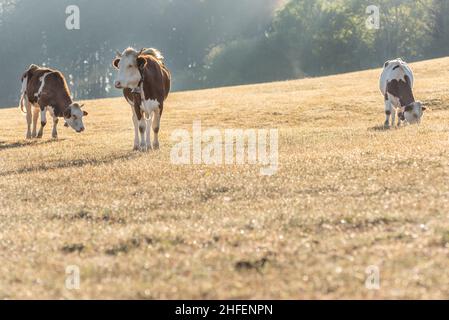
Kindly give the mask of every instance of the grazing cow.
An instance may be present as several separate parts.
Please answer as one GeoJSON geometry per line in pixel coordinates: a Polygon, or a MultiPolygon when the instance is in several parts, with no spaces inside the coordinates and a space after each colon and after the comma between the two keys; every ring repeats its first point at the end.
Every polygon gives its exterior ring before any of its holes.
{"type": "Polygon", "coordinates": [[[58,136],[57,130],[58,118],[64,118],[66,126],[72,127],[76,132],[80,133],[84,131],[83,117],[89,114],[85,111],[80,110],[83,106],[73,102],[64,76],[58,71],[33,65],[22,75],[22,86],[20,102],[20,108],[27,116],[27,139],[36,138],[42,138],[44,128],[47,124],[46,113],[48,110],[53,119],[53,126],[52,137],[56,139],[58,136]],[[39,112],[41,116],[41,126],[39,132],[36,134],[39,112]],[[33,128],[31,132],[31,124],[33,121],[33,128]]]}
{"type": "Polygon", "coordinates": [[[413,73],[407,63],[400,59],[387,61],[384,66],[380,81],[380,88],[385,100],[385,107],[386,119],[385,126],[390,127],[390,115],[391,117],[391,125],[394,126],[396,115],[398,115],[398,127],[404,121],[409,124],[420,123],[424,112],[426,109],[421,102],[415,100],[413,93],[414,78],[413,73]]]}
{"type": "Polygon", "coordinates": [[[128,48],[122,53],[117,52],[117,56],[113,61],[113,66],[119,71],[114,85],[118,89],[123,89],[123,93],[127,102],[132,106],[134,128],[135,128],[134,150],[146,151],[152,148],[159,149],[159,141],[158,136],[160,128],[160,123],[165,101],[170,91],[171,83],[171,76],[169,71],[164,64],[164,58],[158,50],[151,48],[138,51],[132,48],[128,48]],[[154,141],[151,145],[151,135],[150,130],[151,124],[154,134],[154,141]],[[140,142],[139,139],[139,131],[140,133],[140,142]]]}

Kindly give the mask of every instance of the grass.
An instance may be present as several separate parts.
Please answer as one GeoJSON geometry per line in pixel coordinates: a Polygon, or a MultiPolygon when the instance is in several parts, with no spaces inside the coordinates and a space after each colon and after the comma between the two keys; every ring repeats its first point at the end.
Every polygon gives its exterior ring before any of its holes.
{"type": "Polygon", "coordinates": [[[382,97],[378,89],[379,70],[313,79],[171,94],[162,120],[160,152],[133,153],[133,133],[130,108],[123,98],[87,101],[86,133],[78,135],[60,126],[60,141],[51,141],[51,129],[47,128],[43,140],[25,141],[25,119],[16,108],[1,110],[0,149],[0,298],[109,299],[286,299],[367,298],[380,299],[449,298],[449,218],[449,71],[447,58],[413,64],[416,75],[416,96],[430,107],[421,125],[383,131],[384,114],[382,97]],[[191,129],[194,120],[201,120],[203,127],[234,128],[280,128],[280,165],[278,173],[271,177],[260,176],[258,166],[177,166],[170,163],[171,131],[180,128],[191,129]],[[81,270],[81,290],[66,290],[66,268],[76,264],[81,270]],[[381,288],[373,291],[365,288],[366,268],[374,265],[380,268],[381,288]]]}

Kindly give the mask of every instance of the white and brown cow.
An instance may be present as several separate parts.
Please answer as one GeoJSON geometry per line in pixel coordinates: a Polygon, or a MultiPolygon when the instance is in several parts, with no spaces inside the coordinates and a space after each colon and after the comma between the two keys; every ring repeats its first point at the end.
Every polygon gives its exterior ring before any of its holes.
{"type": "Polygon", "coordinates": [[[171,76],[169,71],[164,64],[164,59],[161,53],[155,49],[144,49],[137,51],[132,48],[128,48],[122,53],[117,53],[117,57],[113,61],[113,66],[119,71],[114,85],[118,89],[123,89],[123,93],[128,103],[132,106],[133,120],[135,131],[134,150],[146,151],[152,148],[159,149],[159,141],[158,137],[160,126],[161,118],[164,106],[164,102],[167,98],[170,91],[171,83],[171,76]],[[154,133],[154,141],[151,145],[151,125],[154,133]]]}
{"type": "Polygon", "coordinates": [[[59,71],[41,67],[32,64],[22,77],[22,86],[20,102],[20,108],[27,116],[27,132],[26,139],[37,138],[42,138],[44,127],[47,125],[46,114],[48,110],[53,119],[53,128],[52,137],[56,139],[58,136],[57,130],[58,118],[64,118],[66,126],[72,127],[76,132],[80,133],[84,131],[83,117],[87,116],[87,112],[80,110],[83,106],[76,103],[73,103],[67,83],[64,77],[59,71]],[[41,126],[39,132],[36,131],[39,114],[41,115],[41,126]],[[31,131],[31,124],[34,125],[31,131]]]}
{"type": "Polygon", "coordinates": [[[390,126],[390,116],[391,118],[391,125],[394,127],[396,115],[398,115],[398,127],[404,121],[409,124],[420,123],[424,112],[426,109],[421,102],[416,101],[413,93],[414,77],[413,72],[406,62],[401,59],[386,61],[380,80],[380,89],[384,97],[386,118],[385,124],[386,128],[390,126]]]}

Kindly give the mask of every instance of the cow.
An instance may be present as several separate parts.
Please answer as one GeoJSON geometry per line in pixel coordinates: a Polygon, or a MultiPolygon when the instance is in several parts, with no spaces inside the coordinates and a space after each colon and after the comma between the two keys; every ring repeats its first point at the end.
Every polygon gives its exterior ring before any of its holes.
{"type": "Polygon", "coordinates": [[[27,132],[26,139],[37,138],[42,138],[44,129],[47,123],[46,113],[49,112],[53,119],[53,126],[52,137],[56,140],[58,137],[57,126],[60,118],[64,118],[65,122],[65,126],[69,126],[79,133],[83,132],[85,129],[83,122],[83,117],[89,114],[81,109],[84,105],[73,103],[67,83],[62,73],[56,70],[38,66],[33,64],[28,69],[22,76],[22,85],[20,101],[20,108],[23,113],[26,113],[27,123],[27,132]],[[39,113],[41,117],[41,123],[40,130],[36,133],[39,113]],[[31,123],[33,127],[31,132],[31,123]]]}
{"type": "Polygon", "coordinates": [[[420,101],[416,101],[413,93],[414,79],[413,72],[406,62],[399,58],[385,62],[383,71],[380,80],[380,89],[385,101],[385,112],[386,116],[385,127],[390,127],[390,116],[391,118],[391,126],[394,126],[396,115],[398,116],[398,127],[404,122],[411,124],[420,123],[424,112],[426,109],[420,101]]]}
{"type": "Polygon", "coordinates": [[[171,74],[164,62],[164,58],[159,50],[152,48],[138,51],[132,48],[127,48],[121,53],[117,51],[117,56],[112,63],[114,67],[118,70],[117,77],[114,84],[116,89],[122,89],[125,98],[132,108],[132,118],[134,125],[135,132],[134,145],[134,150],[146,151],[159,149],[159,135],[161,118],[164,107],[164,102],[168,97],[171,87],[171,74]],[[151,125],[153,130],[154,136],[153,144],[151,144],[151,125]]]}

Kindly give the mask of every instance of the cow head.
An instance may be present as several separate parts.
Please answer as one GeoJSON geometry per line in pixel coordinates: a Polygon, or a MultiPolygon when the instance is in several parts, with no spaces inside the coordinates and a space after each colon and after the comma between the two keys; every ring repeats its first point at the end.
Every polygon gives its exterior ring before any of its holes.
{"type": "Polygon", "coordinates": [[[138,86],[141,79],[141,71],[145,67],[146,63],[145,58],[141,57],[142,50],[139,52],[132,48],[128,48],[122,53],[117,52],[117,57],[113,61],[113,66],[118,70],[118,74],[114,84],[117,89],[136,89],[138,86]]]}
{"type": "Polygon", "coordinates": [[[399,69],[401,67],[407,65],[407,63],[403,60],[401,58],[397,58],[397,59],[387,61],[384,65],[385,70],[386,68],[390,68],[393,70],[399,69]]]}
{"type": "Polygon", "coordinates": [[[68,107],[64,112],[64,114],[65,126],[69,126],[77,132],[80,133],[84,131],[85,129],[83,122],[83,117],[88,115],[88,114],[85,110],[84,112],[81,108],[85,105],[79,105],[78,103],[74,103],[68,107]]]}
{"type": "Polygon", "coordinates": [[[412,103],[405,107],[404,112],[404,117],[407,122],[411,124],[420,123],[424,112],[426,109],[420,101],[418,101],[412,103]]]}

